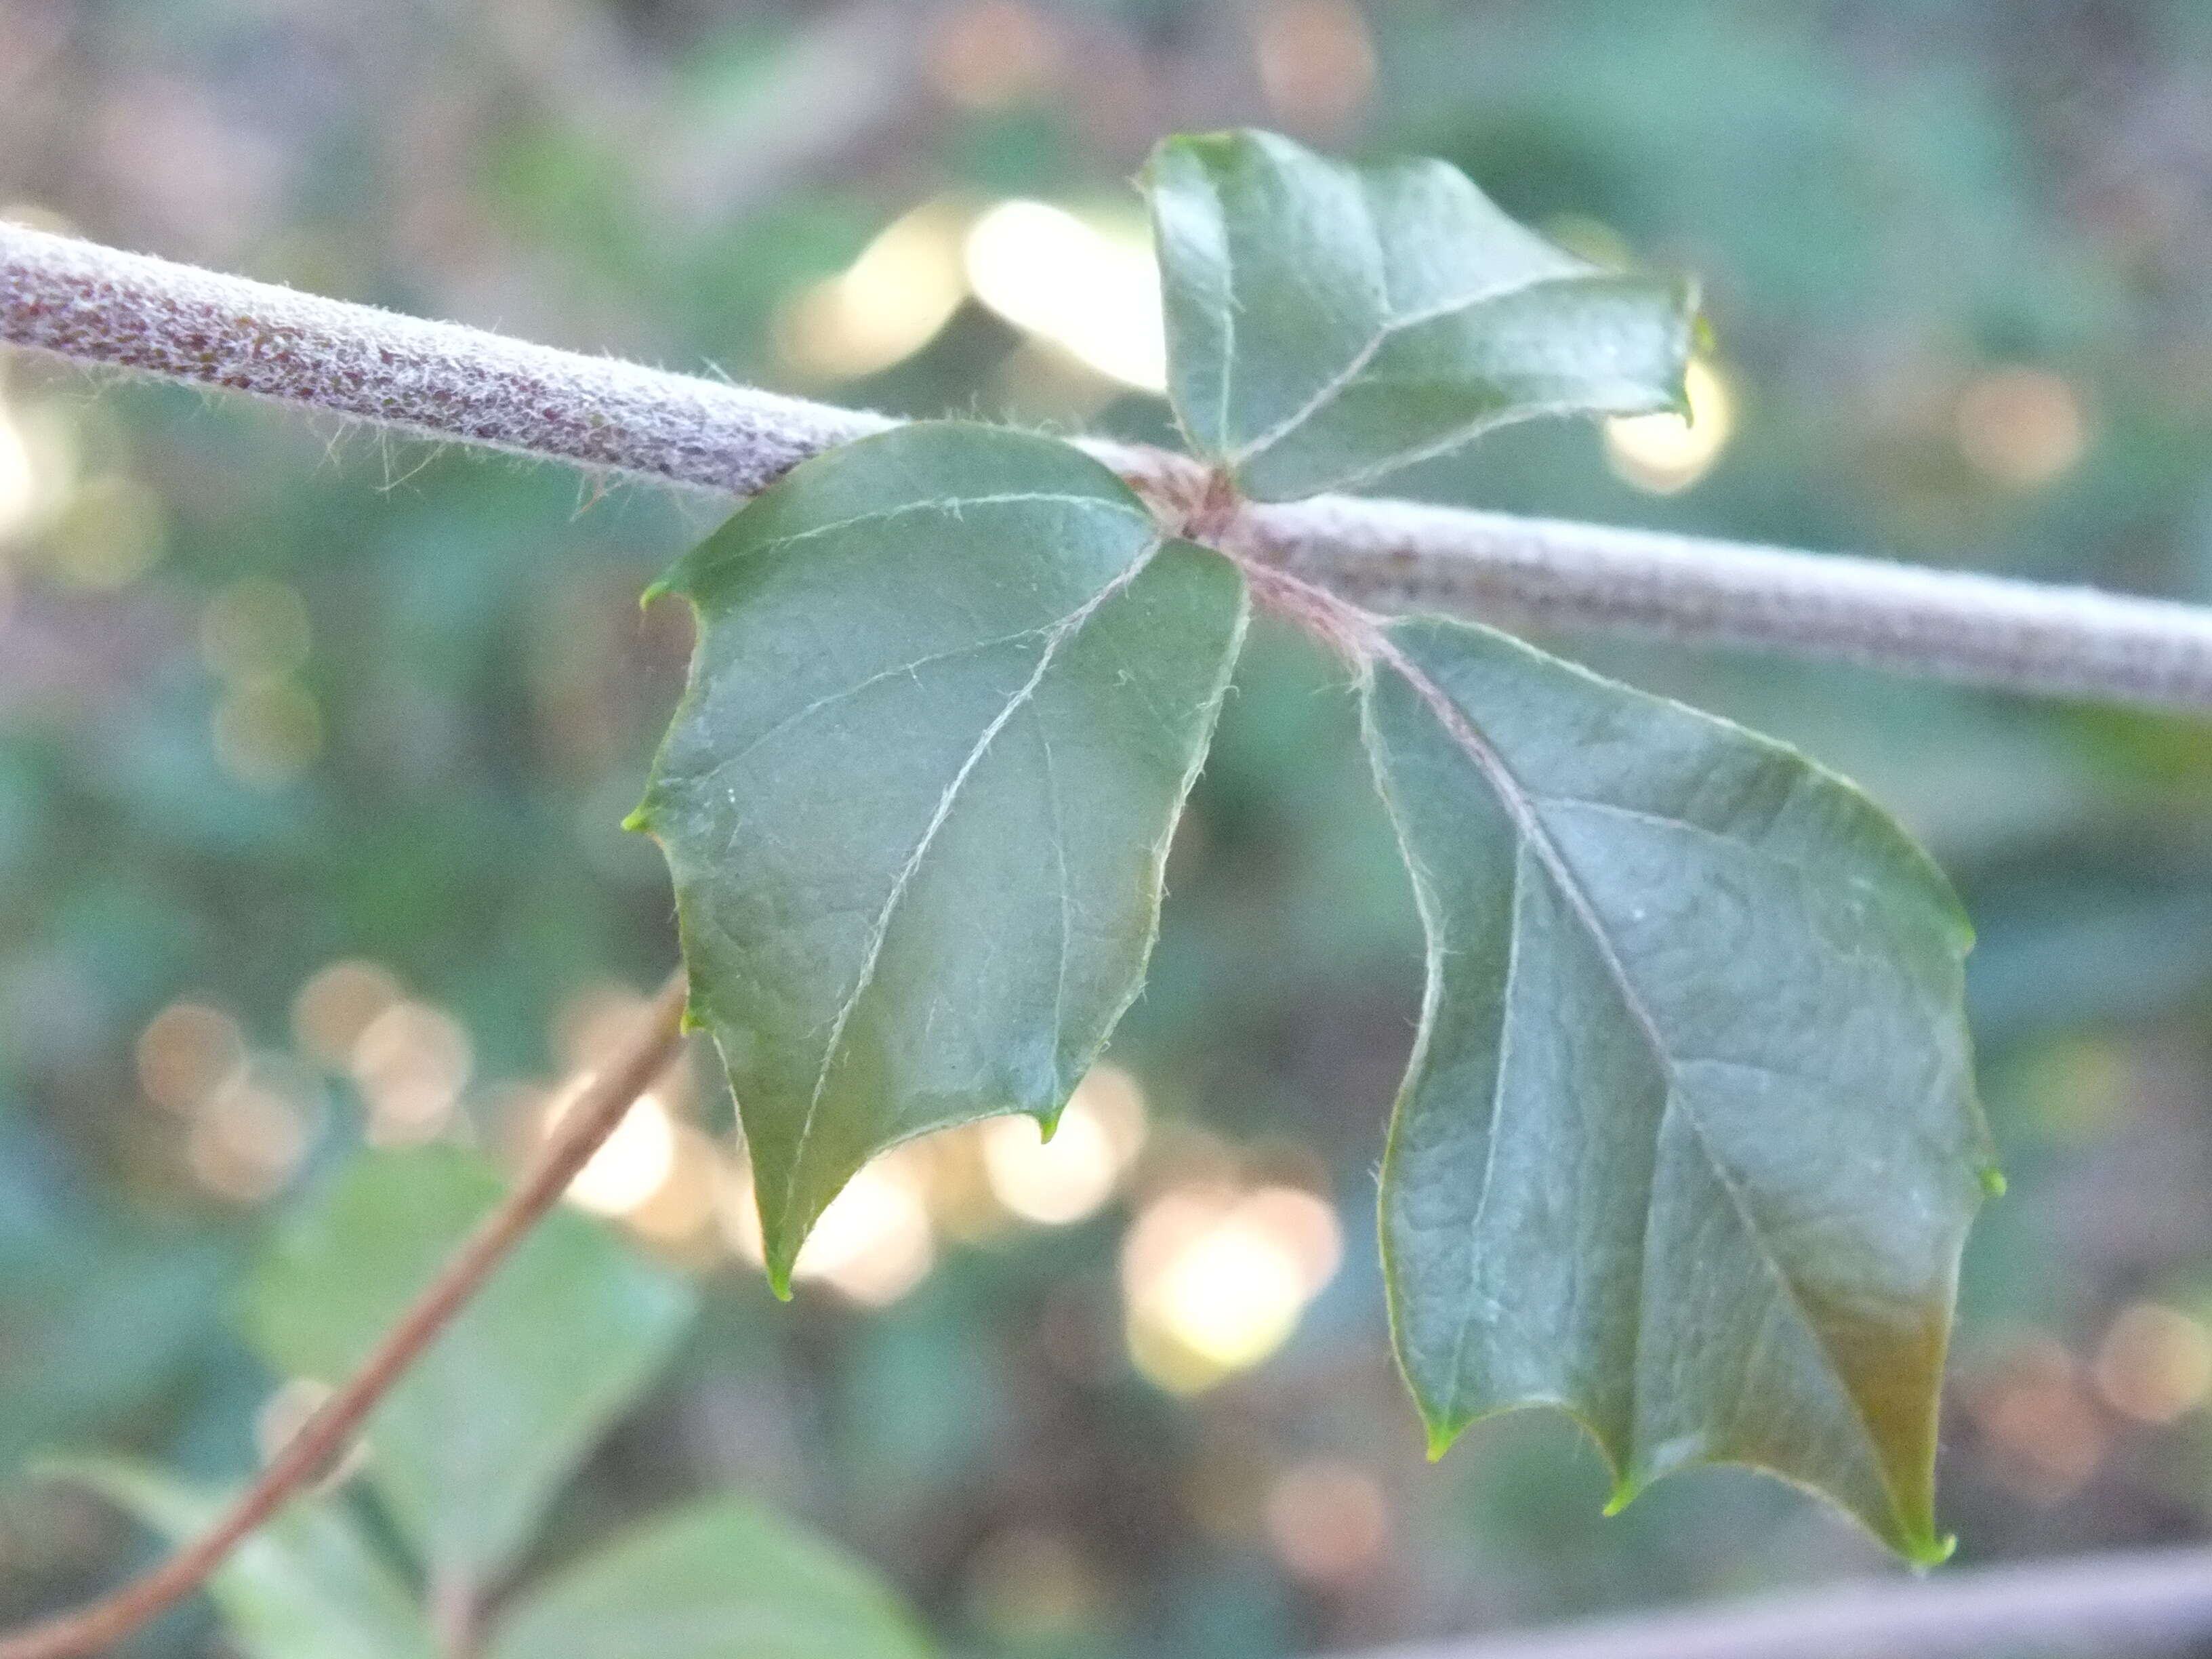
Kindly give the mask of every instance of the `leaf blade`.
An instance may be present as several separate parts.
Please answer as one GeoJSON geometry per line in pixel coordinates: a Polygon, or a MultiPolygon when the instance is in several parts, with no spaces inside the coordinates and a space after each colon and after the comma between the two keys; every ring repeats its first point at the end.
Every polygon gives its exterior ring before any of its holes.
{"type": "MultiPolygon", "coordinates": [[[[326,1500],[293,1504],[249,1534],[209,1577],[206,1589],[242,1651],[252,1659],[437,1659],[432,1635],[406,1586],[343,1512],[326,1500]]],[[[228,1507],[230,1496],[189,1486],[163,1473],[126,1460],[101,1457],[58,1460],[46,1466],[46,1474],[88,1486],[179,1547],[206,1531],[228,1507]]]]}
{"type": "Polygon", "coordinates": [[[721,1048],[751,1151],[772,1284],[785,1292],[799,1243],[823,1208],[869,1156],[912,1135],[991,1113],[1027,1111],[1049,1124],[1138,988],[1157,924],[1165,846],[1211,732],[1246,617],[1242,578],[1216,553],[1164,538],[1139,501],[1106,468],[1050,440],[959,422],[922,422],[848,447],[794,471],[680,564],[668,586],[691,600],[702,624],[690,684],[634,823],[659,840],[673,873],[696,1015],[721,1048]],[[1048,849],[1048,868],[1025,861],[1023,848],[1048,849]]]}
{"type": "MultiPolygon", "coordinates": [[[[397,1384],[368,1419],[369,1475],[407,1540],[433,1569],[487,1583],[522,1551],[559,1486],[665,1359],[689,1322],[696,1298],[688,1284],[632,1254],[592,1221],[562,1206],[547,1215],[397,1384]]],[[[282,1230],[248,1279],[240,1322],[250,1343],[275,1370],[334,1383],[345,1378],[505,1190],[489,1163],[450,1147],[360,1155],[282,1230]]]]}
{"type": "Polygon", "coordinates": [[[1647,1480],[1695,1461],[1747,1462],[1821,1491],[1908,1556],[1940,1559],[1931,1508],[1935,1410],[1960,1250],[1990,1163],[1962,1018],[1960,962],[1971,935],[1941,874],[1870,802],[1777,743],[1571,669],[1487,629],[1425,620],[1388,629],[1365,712],[1378,782],[1397,823],[1430,939],[1430,979],[1419,1039],[1394,1116],[1382,1207],[1395,1344],[1438,1451],[1474,1418],[1522,1404],[1559,1405],[1584,1423],[1616,1469],[1616,1506],[1647,1480]]]}
{"type": "Polygon", "coordinates": [[[596,1659],[606,1654],[651,1654],[663,1659],[921,1659],[930,1651],[911,1615],[866,1565],[827,1541],[743,1498],[724,1496],[650,1518],[602,1549],[529,1591],[498,1620],[487,1659],[596,1659]]]}
{"type": "Polygon", "coordinates": [[[1459,172],[1437,161],[1399,161],[1360,169],[1317,155],[1277,135],[1247,131],[1170,138],[1156,150],[1145,175],[1160,253],[1170,343],[1170,399],[1194,450],[1225,467],[1246,495],[1273,501],[1361,484],[1511,421],[1557,413],[1630,414],[1680,408],[1696,297],[1685,283],[1603,270],[1554,247],[1504,216],[1459,172]]]}

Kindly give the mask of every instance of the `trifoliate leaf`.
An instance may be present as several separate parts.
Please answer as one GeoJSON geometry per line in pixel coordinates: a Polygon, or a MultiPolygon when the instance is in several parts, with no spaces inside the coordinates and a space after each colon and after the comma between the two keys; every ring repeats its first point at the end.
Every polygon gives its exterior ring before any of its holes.
{"type": "Polygon", "coordinates": [[[1225,467],[1245,495],[1275,501],[1359,484],[1508,422],[1547,414],[1632,414],[1684,407],[1683,375],[1692,342],[1694,295],[1684,283],[1601,269],[1555,247],[1503,214],[1462,173],[1441,161],[1407,160],[1362,168],[1319,156],[1275,134],[1240,131],[1167,139],[1146,173],[1163,274],[1172,405],[1194,449],[1225,467]]]}
{"type": "Polygon", "coordinates": [[[913,1617],[872,1570],[823,1539],[742,1498],[725,1496],[645,1521],[611,1544],[528,1591],[500,1617],[488,1659],[613,1659],[614,1656],[653,1656],[653,1659],[923,1659],[930,1652],[913,1617]]]}
{"type": "Polygon", "coordinates": [[[1701,1461],[1754,1464],[1823,1492],[1910,1558],[1942,1559],[1931,1512],[1936,1406],[1962,1239],[1992,1172],[1960,1004],[1969,928],[1943,877],[1902,831],[1853,787],[1771,739],[1587,674],[1486,629],[1420,619],[1382,629],[1365,707],[1369,749],[1412,872],[1430,946],[1426,1005],[1384,1161],[1382,1222],[1396,1346],[1438,1452],[1474,1418],[1522,1404],[1560,1406],[1586,1425],[1616,1471],[1616,1505],[1657,1475],[1701,1461]]]}
{"type": "Polygon", "coordinates": [[[1139,987],[1156,929],[1166,846],[1211,733],[1247,614],[1242,577],[1221,556],[1163,536],[1138,498],[1108,470],[1068,447],[1040,437],[961,422],[921,423],[853,444],[799,467],[679,563],[665,586],[691,600],[702,629],[688,688],[634,823],[656,836],[674,875],[694,1018],[712,1032],[726,1060],[750,1152],[771,1280],[781,1291],[804,1235],[843,1184],[875,1152],[924,1132],[993,1114],[1029,1112],[1049,1127],[1139,987]]]}

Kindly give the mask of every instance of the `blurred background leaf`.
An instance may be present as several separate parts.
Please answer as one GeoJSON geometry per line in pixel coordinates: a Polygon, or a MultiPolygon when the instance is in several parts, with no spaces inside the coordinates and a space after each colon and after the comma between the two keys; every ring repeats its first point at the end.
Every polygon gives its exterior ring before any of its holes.
{"type": "Polygon", "coordinates": [[[920,1659],[930,1651],[910,1616],[867,1566],[744,1499],[719,1498],[646,1522],[521,1597],[502,1619],[487,1650],[490,1659],[598,1659],[615,1654],[650,1653],[665,1659],[920,1659]]]}
{"type": "MultiPolygon", "coordinates": [[[[325,1499],[295,1503],[245,1541],[210,1579],[208,1589],[229,1633],[249,1659],[433,1659],[439,1650],[406,1583],[340,1509],[325,1499]]],[[[155,1469],[122,1460],[80,1458],[54,1463],[42,1473],[94,1492],[175,1545],[201,1534],[220,1516],[234,1493],[192,1488],[155,1469]]]]}
{"type": "MultiPolygon", "coordinates": [[[[367,1424],[369,1474],[398,1525],[434,1580],[485,1584],[524,1548],[558,1485],[653,1377],[692,1315],[691,1290],[572,1212],[556,1212],[531,1233],[388,1395],[367,1424]]],[[[333,1387],[349,1376],[505,1189],[495,1170],[460,1149],[441,1147],[357,1157],[285,1227],[256,1267],[247,1287],[244,1324],[256,1349],[277,1371],[333,1387]]]]}

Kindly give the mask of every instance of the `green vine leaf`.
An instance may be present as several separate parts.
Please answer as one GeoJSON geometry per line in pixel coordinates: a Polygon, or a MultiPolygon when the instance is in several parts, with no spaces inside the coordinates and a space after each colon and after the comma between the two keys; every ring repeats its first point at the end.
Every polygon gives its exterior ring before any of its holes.
{"type": "Polygon", "coordinates": [[[1365,704],[1366,741],[1415,885],[1430,947],[1425,1014],[1391,1127],[1380,1207],[1395,1345],[1438,1455],[1472,1419],[1519,1405],[1563,1407],[1594,1435],[1616,1473],[1616,1509],[1651,1479],[1692,1462],[1746,1462],[1820,1491],[1914,1560],[1942,1559],[1931,1511],[1936,1402],[1964,1233],[1996,1173],[1974,1091],[1961,990],[1970,929],[1943,877],[1904,833],[1852,787],[1769,738],[1589,675],[1486,629],[1424,618],[1378,629],[1365,704]]]}
{"type": "Polygon", "coordinates": [[[1155,152],[1146,173],[1163,275],[1173,407],[1194,451],[1225,467],[1243,495],[1271,501],[1360,485],[1505,423],[1548,413],[1628,414],[1684,408],[1683,373],[1692,343],[1696,298],[1686,283],[1601,269],[1557,248],[1504,215],[1462,173],[1438,161],[1399,161],[1363,168],[1322,157],[1273,133],[1238,131],[1167,139],[1155,152]]]}
{"type": "Polygon", "coordinates": [[[689,685],[633,823],[659,839],[672,871],[695,1019],[712,1032],[726,1063],[752,1158],[771,1282],[782,1294],[804,1236],[843,1183],[876,1152],[921,1133],[988,1115],[1029,1112],[1048,1129],[1139,986],[1156,929],[1166,846],[1209,739],[1248,613],[1242,576],[1218,553],[1164,537],[1141,502],[1113,473],[1067,446],[1034,435],[962,422],[927,422],[861,441],[798,467],[681,562],[663,586],[692,602],[702,629],[689,685]]]}
{"type": "Polygon", "coordinates": [[[656,1659],[925,1659],[931,1651],[912,1615],[871,1568],[828,1541],[742,1498],[725,1496],[648,1519],[605,1548],[528,1591],[500,1620],[487,1659],[601,1659],[617,1655],[652,1655],[656,1659]]]}

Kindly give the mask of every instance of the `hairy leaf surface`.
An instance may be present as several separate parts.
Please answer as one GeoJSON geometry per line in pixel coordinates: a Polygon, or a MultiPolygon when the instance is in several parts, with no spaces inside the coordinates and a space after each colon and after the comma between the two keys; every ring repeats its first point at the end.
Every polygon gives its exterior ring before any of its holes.
{"type": "Polygon", "coordinates": [[[1629,414],[1681,407],[1695,298],[1684,283],[1601,269],[1555,247],[1503,214],[1462,173],[1442,161],[1408,159],[1363,168],[1322,157],[1272,133],[1239,131],[1167,139],[1146,173],[1164,280],[1172,404],[1194,450],[1227,466],[1243,494],[1271,501],[1358,485],[1506,422],[1550,413],[1629,414]]]}
{"type": "Polygon", "coordinates": [[[1822,1492],[1913,1559],[1941,1559],[1931,1510],[1936,1403],[1961,1243],[1992,1170],[1962,1014],[1962,960],[1972,934],[1944,878],[1905,834],[1853,787],[1771,739],[1588,674],[1483,628],[1420,619],[1385,629],[1365,709],[1369,748],[1407,857],[1429,939],[1429,983],[1417,1047],[1397,1103],[1384,1169],[1381,1216],[1396,1346],[1438,1453],[1473,1419],[1516,1405],[1562,1406],[1589,1428],[1616,1470],[1616,1505],[1657,1475],[1698,1460],[1754,1464],[1822,1492]]]}
{"type": "MultiPolygon", "coordinates": [[[[436,1659],[438,1649],[407,1585],[342,1510],[326,1500],[292,1503],[247,1535],[209,1577],[207,1586],[236,1650],[252,1659],[436,1659]]],[[[76,1458],[50,1465],[49,1474],[85,1485],[178,1547],[200,1537],[229,1509],[234,1493],[202,1490],[134,1462],[112,1458],[76,1458]]]]}
{"type": "Polygon", "coordinates": [[[740,1498],[719,1498],[651,1520],[527,1594],[501,1619],[488,1659],[600,1659],[617,1655],[650,1655],[654,1659],[921,1659],[931,1650],[896,1595],[865,1564],[797,1525],[740,1498]]]}
{"type": "Polygon", "coordinates": [[[782,1291],[805,1234],[845,1182],[877,1151],[924,1132],[993,1114],[1030,1112],[1049,1127],[1138,988],[1156,930],[1166,845],[1210,736],[1245,620],[1243,579],[1218,554],[1164,538],[1139,500],[1109,471],[1063,444],[1001,428],[936,422],[865,440],[808,463],[757,498],[678,565],[665,585],[692,602],[702,628],[688,689],[634,823],[659,840],[673,872],[695,1019],[712,1031],[727,1066],[752,1158],[771,1281],[782,1291]]]}
{"type": "MultiPolygon", "coordinates": [[[[530,1542],[544,1510],[570,1472],[661,1366],[688,1324],[696,1298],[684,1281],[641,1259],[596,1224],[564,1206],[545,1216],[377,1407],[368,1421],[369,1473],[408,1540],[432,1569],[482,1583],[493,1578],[530,1542]]],[[[359,1156],[272,1243],[248,1283],[243,1323],[250,1341],[276,1370],[336,1384],[350,1374],[505,1189],[489,1163],[450,1147],[359,1156]]]]}

